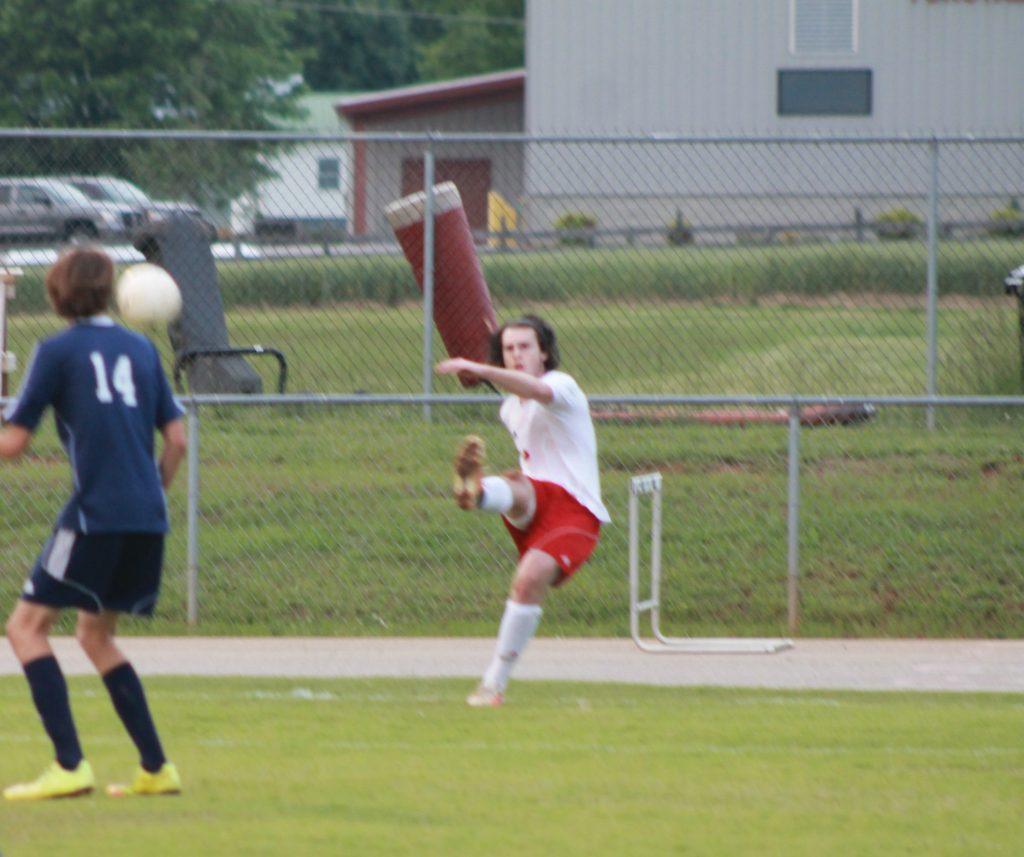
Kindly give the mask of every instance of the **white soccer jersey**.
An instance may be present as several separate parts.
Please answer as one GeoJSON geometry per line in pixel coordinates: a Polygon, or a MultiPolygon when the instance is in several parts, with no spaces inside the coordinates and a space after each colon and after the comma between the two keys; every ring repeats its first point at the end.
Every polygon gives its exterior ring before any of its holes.
{"type": "Polygon", "coordinates": [[[510,432],[519,452],[520,468],[524,474],[535,479],[556,483],[564,488],[603,523],[610,522],[610,517],[601,499],[596,439],[586,396],[573,378],[564,372],[550,370],[540,378],[553,390],[553,401],[546,405],[536,400],[524,400],[514,395],[506,396],[500,410],[501,419],[510,432]]]}

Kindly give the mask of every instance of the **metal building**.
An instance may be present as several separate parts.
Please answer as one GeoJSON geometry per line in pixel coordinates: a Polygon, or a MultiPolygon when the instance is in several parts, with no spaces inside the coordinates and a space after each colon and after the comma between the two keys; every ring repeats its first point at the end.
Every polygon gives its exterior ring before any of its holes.
{"type": "MultiPolygon", "coordinates": [[[[525,71],[521,69],[387,90],[340,99],[337,113],[349,121],[356,132],[424,132],[521,133],[523,129],[523,98],[525,71]]],[[[389,142],[362,140],[354,142],[354,162],[352,215],[355,235],[391,233],[382,213],[387,203],[423,187],[423,143],[389,142]]],[[[487,229],[489,194],[499,193],[505,199],[518,199],[521,192],[523,151],[520,145],[481,142],[449,144],[435,148],[435,181],[454,181],[459,188],[470,224],[475,230],[487,229]]]]}
{"type": "MultiPolygon", "coordinates": [[[[861,138],[935,134],[1012,135],[1024,134],[1024,3],[1011,0],[549,0],[528,0],[526,129],[530,134],[692,136],[781,138],[812,135],[861,138]]],[[[781,215],[788,220],[869,217],[888,206],[921,207],[928,178],[927,150],[919,146],[744,145],[737,140],[731,144],[581,147],[551,144],[529,147],[524,190],[531,222],[539,228],[567,210],[602,206],[602,220],[658,224],[680,209],[693,221],[712,223],[742,216],[754,223],[781,215]]],[[[1019,148],[965,146],[942,152],[944,205],[973,206],[979,215],[1024,193],[1024,169],[1019,148]]]]}
{"type": "Polygon", "coordinates": [[[527,0],[527,128],[530,133],[616,134],[637,133],[780,135],[813,132],[878,136],[965,132],[979,135],[1024,130],[1024,3],[1003,0],[657,0],[527,0]]]}

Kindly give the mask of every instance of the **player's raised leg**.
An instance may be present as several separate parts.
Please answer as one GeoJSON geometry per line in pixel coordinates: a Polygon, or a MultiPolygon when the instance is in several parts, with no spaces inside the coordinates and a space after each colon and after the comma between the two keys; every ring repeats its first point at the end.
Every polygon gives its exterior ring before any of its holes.
{"type": "Polygon", "coordinates": [[[477,435],[468,435],[459,443],[453,463],[454,476],[453,491],[457,505],[464,510],[477,509],[502,515],[523,530],[529,525],[536,507],[533,484],[518,471],[509,471],[502,475],[485,476],[485,442],[477,435]]]}
{"type": "Polygon", "coordinates": [[[493,656],[478,687],[467,697],[467,703],[474,707],[493,707],[501,705],[512,672],[522,653],[536,632],[542,613],[541,605],[549,589],[559,578],[561,571],[555,559],[542,551],[531,549],[524,554],[517,567],[509,598],[506,603],[493,656]]]}
{"type": "Polygon", "coordinates": [[[118,614],[113,611],[105,611],[95,614],[80,610],[76,631],[76,636],[82,648],[101,676],[117,713],[140,755],[140,766],[131,785],[110,785],[107,790],[112,796],[176,794],[181,792],[180,778],[174,765],[167,761],[152,717],[141,681],[131,664],[114,641],[118,614]]]}
{"type": "Polygon", "coordinates": [[[32,698],[45,730],[53,743],[56,760],[37,780],[10,786],[3,791],[7,800],[35,800],[83,795],[94,788],[94,776],[88,761],[84,759],[72,715],[66,681],[48,641],[48,634],[58,614],[58,610],[42,605],[19,600],[6,625],[7,636],[22,667],[30,688],[32,698]]]}

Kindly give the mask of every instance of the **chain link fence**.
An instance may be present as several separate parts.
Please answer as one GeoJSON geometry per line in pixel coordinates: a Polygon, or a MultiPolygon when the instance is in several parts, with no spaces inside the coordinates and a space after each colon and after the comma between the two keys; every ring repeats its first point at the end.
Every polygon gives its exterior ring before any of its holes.
{"type": "MultiPolygon", "coordinates": [[[[132,238],[181,211],[197,214],[208,231],[230,345],[275,347],[288,357],[288,392],[310,400],[199,406],[198,515],[190,544],[187,478],[170,493],[173,523],[160,616],[138,632],[389,634],[492,634],[515,557],[499,521],[459,512],[448,498],[453,444],[468,430],[485,435],[495,470],[514,465],[514,451],[490,403],[433,401],[378,402],[374,394],[459,394],[458,384],[423,371],[445,348],[435,333],[425,347],[422,296],[381,209],[423,185],[425,174],[457,183],[498,316],[537,310],[558,329],[565,365],[594,399],[604,491],[614,520],[589,566],[546,609],[544,633],[622,635],[628,631],[626,502],[630,475],[653,469],[665,474],[663,626],[668,633],[710,637],[787,634],[787,427],[763,422],[777,408],[729,405],[664,403],[635,397],[739,394],[831,396],[1014,395],[1022,389],[1018,307],[1001,283],[1024,257],[1024,138],[1004,140],[595,140],[377,135],[343,138],[288,135],[0,132],[0,265],[24,271],[7,309],[8,390],[16,390],[33,342],[61,326],[46,310],[41,277],[66,240],[100,240],[121,264],[143,259],[132,238]],[[149,201],[94,200],[65,186],[92,177],[128,179],[149,201]],[[26,187],[55,197],[20,219],[18,204],[26,187]],[[366,397],[362,404],[314,402],[337,393],[366,397]],[[189,559],[198,571],[190,612],[189,559]]],[[[810,428],[802,436],[799,627],[801,635],[1020,636],[1024,629],[1023,548],[1010,516],[1021,477],[1019,407],[1002,407],[909,409],[890,404],[857,425],[810,428]]],[[[67,491],[67,464],[48,426],[21,465],[3,468],[0,543],[7,600],[15,596],[67,491]]],[[[266,392],[276,390],[275,365],[249,359],[266,392]]],[[[171,371],[176,352],[162,332],[155,336],[171,371]]]]}
{"type": "MultiPolygon", "coordinates": [[[[1014,516],[1024,469],[1020,438],[1022,400],[987,408],[940,407],[937,430],[923,430],[918,408],[881,404],[873,418],[855,425],[806,425],[801,429],[797,532],[799,612],[794,625],[788,611],[788,434],[785,408],[774,424],[753,423],[755,408],[744,409],[750,423],[722,426],[705,420],[731,411],[720,405],[634,405],[624,420],[621,402],[595,401],[604,496],[614,519],[590,563],[546,608],[545,632],[568,635],[621,635],[628,632],[628,485],[631,475],[656,470],[664,475],[662,627],[669,633],[693,636],[904,636],[1020,637],[1024,629],[1024,536],[1014,516]]],[[[348,634],[490,634],[516,559],[509,538],[496,517],[458,511],[450,497],[450,460],[456,439],[471,431],[483,434],[494,470],[514,466],[516,453],[495,417],[495,404],[436,404],[427,423],[414,397],[408,403],[199,405],[195,547],[190,549],[187,473],[170,492],[173,525],[159,618],[132,628],[140,632],[348,634]]],[[[32,457],[4,471],[5,509],[0,533],[7,598],[13,598],[67,492],[67,465],[48,426],[37,437],[32,457]]]]}

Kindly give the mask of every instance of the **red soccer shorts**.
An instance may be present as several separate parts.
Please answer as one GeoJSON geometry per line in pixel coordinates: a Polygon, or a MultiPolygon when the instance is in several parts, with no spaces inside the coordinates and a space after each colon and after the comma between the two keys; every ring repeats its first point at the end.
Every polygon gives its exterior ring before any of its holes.
{"type": "Polygon", "coordinates": [[[589,557],[598,543],[601,524],[595,516],[563,487],[555,483],[529,478],[535,491],[536,507],[534,516],[528,528],[521,530],[502,518],[514,541],[521,557],[530,549],[539,550],[553,557],[563,571],[557,585],[570,578],[589,557]]]}

